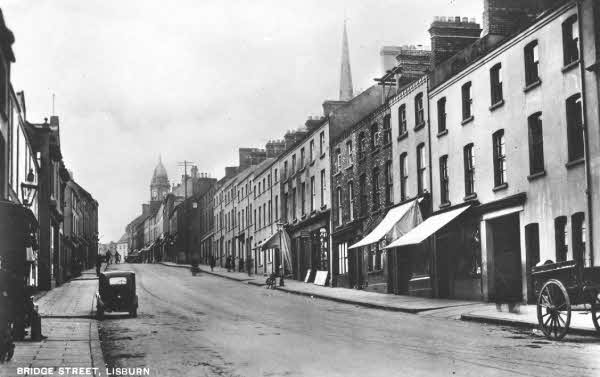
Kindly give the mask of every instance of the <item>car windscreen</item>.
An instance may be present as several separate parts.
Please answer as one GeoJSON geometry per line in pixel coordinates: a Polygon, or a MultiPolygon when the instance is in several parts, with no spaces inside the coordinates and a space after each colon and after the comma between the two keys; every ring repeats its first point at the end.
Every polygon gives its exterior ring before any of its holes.
{"type": "Polygon", "coordinates": [[[125,277],[112,277],[110,278],[109,279],[109,285],[126,285],[127,283],[127,278],[125,277]]]}

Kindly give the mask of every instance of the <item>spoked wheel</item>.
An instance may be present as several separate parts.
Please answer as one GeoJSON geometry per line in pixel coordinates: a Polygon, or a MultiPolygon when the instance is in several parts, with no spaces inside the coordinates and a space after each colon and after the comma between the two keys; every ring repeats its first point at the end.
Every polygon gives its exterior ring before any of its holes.
{"type": "Polygon", "coordinates": [[[600,301],[596,301],[596,303],[592,305],[592,309],[591,311],[592,315],[592,319],[597,332],[600,336],[600,301]]]}
{"type": "Polygon", "coordinates": [[[569,297],[565,288],[561,282],[557,280],[551,279],[545,283],[539,294],[537,305],[537,315],[540,328],[547,338],[553,340],[561,340],[567,333],[569,328],[571,316],[571,306],[569,297]]]}

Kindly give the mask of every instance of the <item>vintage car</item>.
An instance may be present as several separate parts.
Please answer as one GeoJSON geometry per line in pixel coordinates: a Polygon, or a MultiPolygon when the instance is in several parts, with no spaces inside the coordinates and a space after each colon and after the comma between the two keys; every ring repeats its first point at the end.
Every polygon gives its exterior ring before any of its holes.
{"type": "Polygon", "coordinates": [[[99,279],[99,288],[96,294],[96,315],[98,319],[103,319],[105,312],[128,312],[133,317],[137,317],[138,299],[136,292],[135,273],[128,271],[107,271],[100,274],[99,279]]]}

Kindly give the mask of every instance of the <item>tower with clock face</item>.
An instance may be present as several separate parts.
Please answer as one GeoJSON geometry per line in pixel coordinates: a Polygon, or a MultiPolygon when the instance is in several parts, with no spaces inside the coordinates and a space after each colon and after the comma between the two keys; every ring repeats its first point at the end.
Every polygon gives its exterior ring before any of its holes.
{"type": "Polygon", "coordinates": [[[167,172],[161,161],[161,157],[159,155],[159,160],[157,166],[155,167],[153,175],[150,186],[151,202],[160,201],[164,199],[168,193],[170,189],[170,184],[168,178],[167,172]]]}

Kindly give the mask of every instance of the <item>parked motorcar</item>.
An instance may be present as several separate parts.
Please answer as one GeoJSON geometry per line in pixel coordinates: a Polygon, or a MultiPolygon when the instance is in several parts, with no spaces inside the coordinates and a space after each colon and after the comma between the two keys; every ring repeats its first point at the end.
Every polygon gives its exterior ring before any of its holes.
{"type": "Polygon", "coordinates": [[[99,287],[96,296],[96,315],[99,320],[103,319],[105,312],[128,312],[131,317],[137,317],[138,301],[138,297],[136,293],[135,273],[130,271],[107,271],[100,274],[99,279],[99,287]]]}

